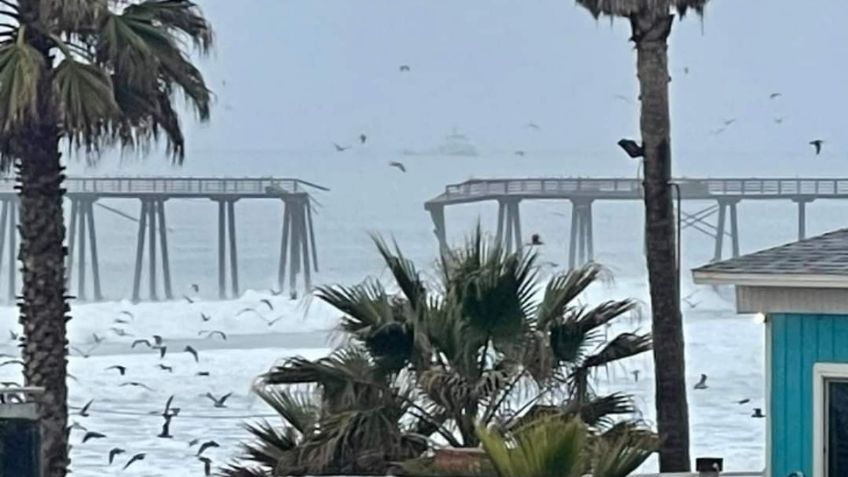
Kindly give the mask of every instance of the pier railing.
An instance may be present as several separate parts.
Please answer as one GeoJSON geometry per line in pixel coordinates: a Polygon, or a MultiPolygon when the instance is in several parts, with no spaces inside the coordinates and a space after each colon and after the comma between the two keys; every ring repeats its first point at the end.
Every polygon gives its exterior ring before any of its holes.
{"type": "MultiPolygon", "coordinates": [[[[64,185],[68,193],[73,194],[91,193],[106,196],[134,196],[150,194],[155,195],[187,196],[238,195],[248,195],[252,196],[282,194],[296,194],[319,190],[328,190],[322,186],[298,179],[290,178],[234,178],[124,177],[99,177],[93,178],[71,177],[66,179],[64,185]]],[[[15,180],[5,179],[0,182],[0,193],[14,193],[15,180]]]]}

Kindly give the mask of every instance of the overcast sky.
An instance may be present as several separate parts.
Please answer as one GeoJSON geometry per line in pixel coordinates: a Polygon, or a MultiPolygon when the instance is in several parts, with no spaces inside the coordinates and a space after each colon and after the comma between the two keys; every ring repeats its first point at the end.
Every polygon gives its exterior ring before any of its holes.
{"type": "MultiPolygon", "coordinates": [[[[368,132],[374,149],[386,152],[434,145],[454,126],[470,135],[485,154],[516,150],[560,151],[564,160],[586,162],[600,175],[616,172],[622,156],[613,144],[622,136],[638,136],[634,51],[626,22],[597,21],[569,0],[199,0],[217,35],[216,52],[201,63],[217,99],[211,123],[200,126],[186,116],[190,154],[181,174],[263,171],[268,156],[250,151],[328,151],[332,142],[349,143],[361,132],[368,132]],[[543,128],[536,134],[523,126],[531,120],[543,128]],[[407,63],[412,71],[402,74],[397,69],[407,63]],[[615,95],[633,99],[630,104],[615,95]]],[[[674,159],[677,175],[848,175],[848,139],[844,139],[847,92],[848,1],[839,0],[713,0],[703,21],[693,15],[674,25],[670,51],[674,159]],[[815,159],[808,141],[817,137],[827,140],[822,156],[815,159]],[[710,134],[729,118],[737,120],[721,135],[710,134]],[[771,92],[781,92],[784,96],[770,101],[771,92]]],[[[127,168],[133,172],[162,172],[163,159],[150,157],[127,168]]],[[[100,171],[111,171],[115,161],[106,161],[100,171]]]]}

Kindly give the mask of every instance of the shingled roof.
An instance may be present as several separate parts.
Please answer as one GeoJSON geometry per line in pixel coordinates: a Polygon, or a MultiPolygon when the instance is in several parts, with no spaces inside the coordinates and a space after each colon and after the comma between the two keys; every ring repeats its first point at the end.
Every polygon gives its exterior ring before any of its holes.
{"type": "Polygon", "coordinates": [[[761,286],[836,287],[848,287],[848,227],[815,237],[768,249],[736,258],[710,264],[693,270],[695,283],[706,284],[727,284],[761,286]]]}

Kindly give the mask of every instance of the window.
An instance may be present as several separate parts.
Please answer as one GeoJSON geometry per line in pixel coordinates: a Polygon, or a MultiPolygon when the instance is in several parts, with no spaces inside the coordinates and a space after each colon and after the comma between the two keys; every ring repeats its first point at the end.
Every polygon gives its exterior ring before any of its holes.
{"type": "Polygon", "coordinates": [[[813,432],[814,446],[813,450],[814,466],[813,477],[840,477],[848,475],[848,364],[830,364],[820,363],[815,365],[814,374],[814,401],[813,432]]]}

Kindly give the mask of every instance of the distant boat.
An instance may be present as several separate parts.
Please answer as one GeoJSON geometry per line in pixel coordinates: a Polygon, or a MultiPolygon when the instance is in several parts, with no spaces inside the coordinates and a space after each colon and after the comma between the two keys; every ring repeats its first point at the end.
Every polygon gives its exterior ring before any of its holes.
{"type": "Polygon", "coordinates": [[[446,136],[442,144],[431,150],[418,151],[408,150],[404,150],[402,154],[409,155],[425,155],[448,156],[458,156],[473,157],[479,155],[477,148],[469,138],[464,134],[454,129],[451,133],[446,136]]]}

